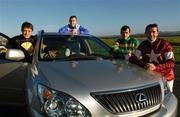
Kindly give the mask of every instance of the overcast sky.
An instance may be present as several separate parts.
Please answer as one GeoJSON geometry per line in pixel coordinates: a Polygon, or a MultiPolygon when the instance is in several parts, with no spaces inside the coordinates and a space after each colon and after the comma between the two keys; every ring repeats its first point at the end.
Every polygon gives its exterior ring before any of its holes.
{"type": "Polygon", "coordinates": [[[83,26],[87,28],[90,32],[92,34],[96,36],[105,35],[115,35],[119,34],[119,30],[124,24],[129,25],[132,29],[133,33],[143,33],[146,25],[150,23],[156,23],[159,25],[160,31],[180,31],[180,0],[0,0],[0,32],[7,34],[11,37],[21,33],[20,29],[21,25],[24,21],[30,21],[34,26],[34,34],[36,34],[38,30],[44,29],[46,31],[58,31],[59,28],[67,24],[68,24],[68,20],[69,16],[74,15],[78,16],[78,23],[83,26]]]}

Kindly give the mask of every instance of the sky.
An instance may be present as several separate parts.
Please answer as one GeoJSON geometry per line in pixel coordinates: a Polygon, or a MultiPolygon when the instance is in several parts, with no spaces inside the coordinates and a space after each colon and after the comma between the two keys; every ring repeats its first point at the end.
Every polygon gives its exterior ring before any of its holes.
{"type": "Polygon", "coordinates": [[[180,31],[180,0],[0,0],[0,32],[1,32],[11,37],[16,35],[21,34],[21,24],[26,21],[30,22],[34,25],[34,29],[33,34],[36,34],[39,30],[43,30],[48,32],[58,32],[59,28],[69,23],[69,16],[74,15],[78,16],[78,23],[89,30],[92,35],[98,36],[119,35],[120,28],[124,25],[130,25],[133,34],[140,33],[144,33],[145,26],[151,23],[157,23],[160,31],[180,31]]]}

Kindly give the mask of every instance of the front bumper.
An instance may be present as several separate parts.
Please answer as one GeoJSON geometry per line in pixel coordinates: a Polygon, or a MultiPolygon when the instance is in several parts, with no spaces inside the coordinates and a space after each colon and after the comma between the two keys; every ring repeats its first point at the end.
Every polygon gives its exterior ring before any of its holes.
{"type": "MultiPolygon", "coordinates": [[[[147,114],[149,115],[145,115],[143,116],[150,117],[175,117],[177,116],[178,104],[177,98],[173,95],[175,94],[171,94],[167,96],[161,105],[161,107],[157,110],[154,112],[147,114]]],[[[98,112],[102,112],[102,111],[98,111],[91,113],[92,115],[92,117],[129,117],[129,115],[115,115],[103,109],[103,114],[98,112]]],[[[30,111],[32,117],[42,117],[44,116],[35,110],[36,109],[31,108],[32,106],[29,107],[30,111]]],[[[132,116],[137,114],[135,113],[134,112],[132,116]]],[[[144,113],[146,113],[145,110],[144,113]]]]}
{"type": "Polygon", "coordinates": [[[150,115],[149,117],[176,117],[177,116],[178,106],[178,101],[174,94],[169,94],[171,95],[167,96],[162,104],[161,108],[156,112],[150,115]]]}

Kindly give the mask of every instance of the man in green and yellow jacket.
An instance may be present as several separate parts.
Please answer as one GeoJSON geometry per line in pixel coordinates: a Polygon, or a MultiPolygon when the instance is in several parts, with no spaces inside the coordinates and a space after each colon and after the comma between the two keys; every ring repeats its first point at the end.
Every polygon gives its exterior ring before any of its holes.
{"type": "Polygon", "coordinates": [[[131,34],[131,30],[129,26],[126,25],[122,26],[122,27],[120,31],[121,37],[115,41],[115,42],[112,47],[112,51],[115,58],[117,58],[128,59],[136,48],[138,47],[139,43],[140,42],[136,39],[130,36],[131,34]]]}

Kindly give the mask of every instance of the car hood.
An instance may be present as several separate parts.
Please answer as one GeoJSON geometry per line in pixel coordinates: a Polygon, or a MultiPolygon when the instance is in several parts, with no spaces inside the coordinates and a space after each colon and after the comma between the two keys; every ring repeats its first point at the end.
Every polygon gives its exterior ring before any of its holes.
{"type": "Polygon", "coordinates": [[[91,92],[106,91],[117,90],[126,89],[143,86],[157,82],[160,80],[161,76],[153,72],[147,71],[135,65],[133,65],[124,61],[120,61],[100,60],[90,60],[88,61],[77,61],[55,62],[39,62],[38,67],[38,74],[42,74],[40,75],[43,76],[41,80],[48,80],[45,82],[48,82],[51,88],[62,91],[71,93],[77,93],[80,91],[91,92]]]}

